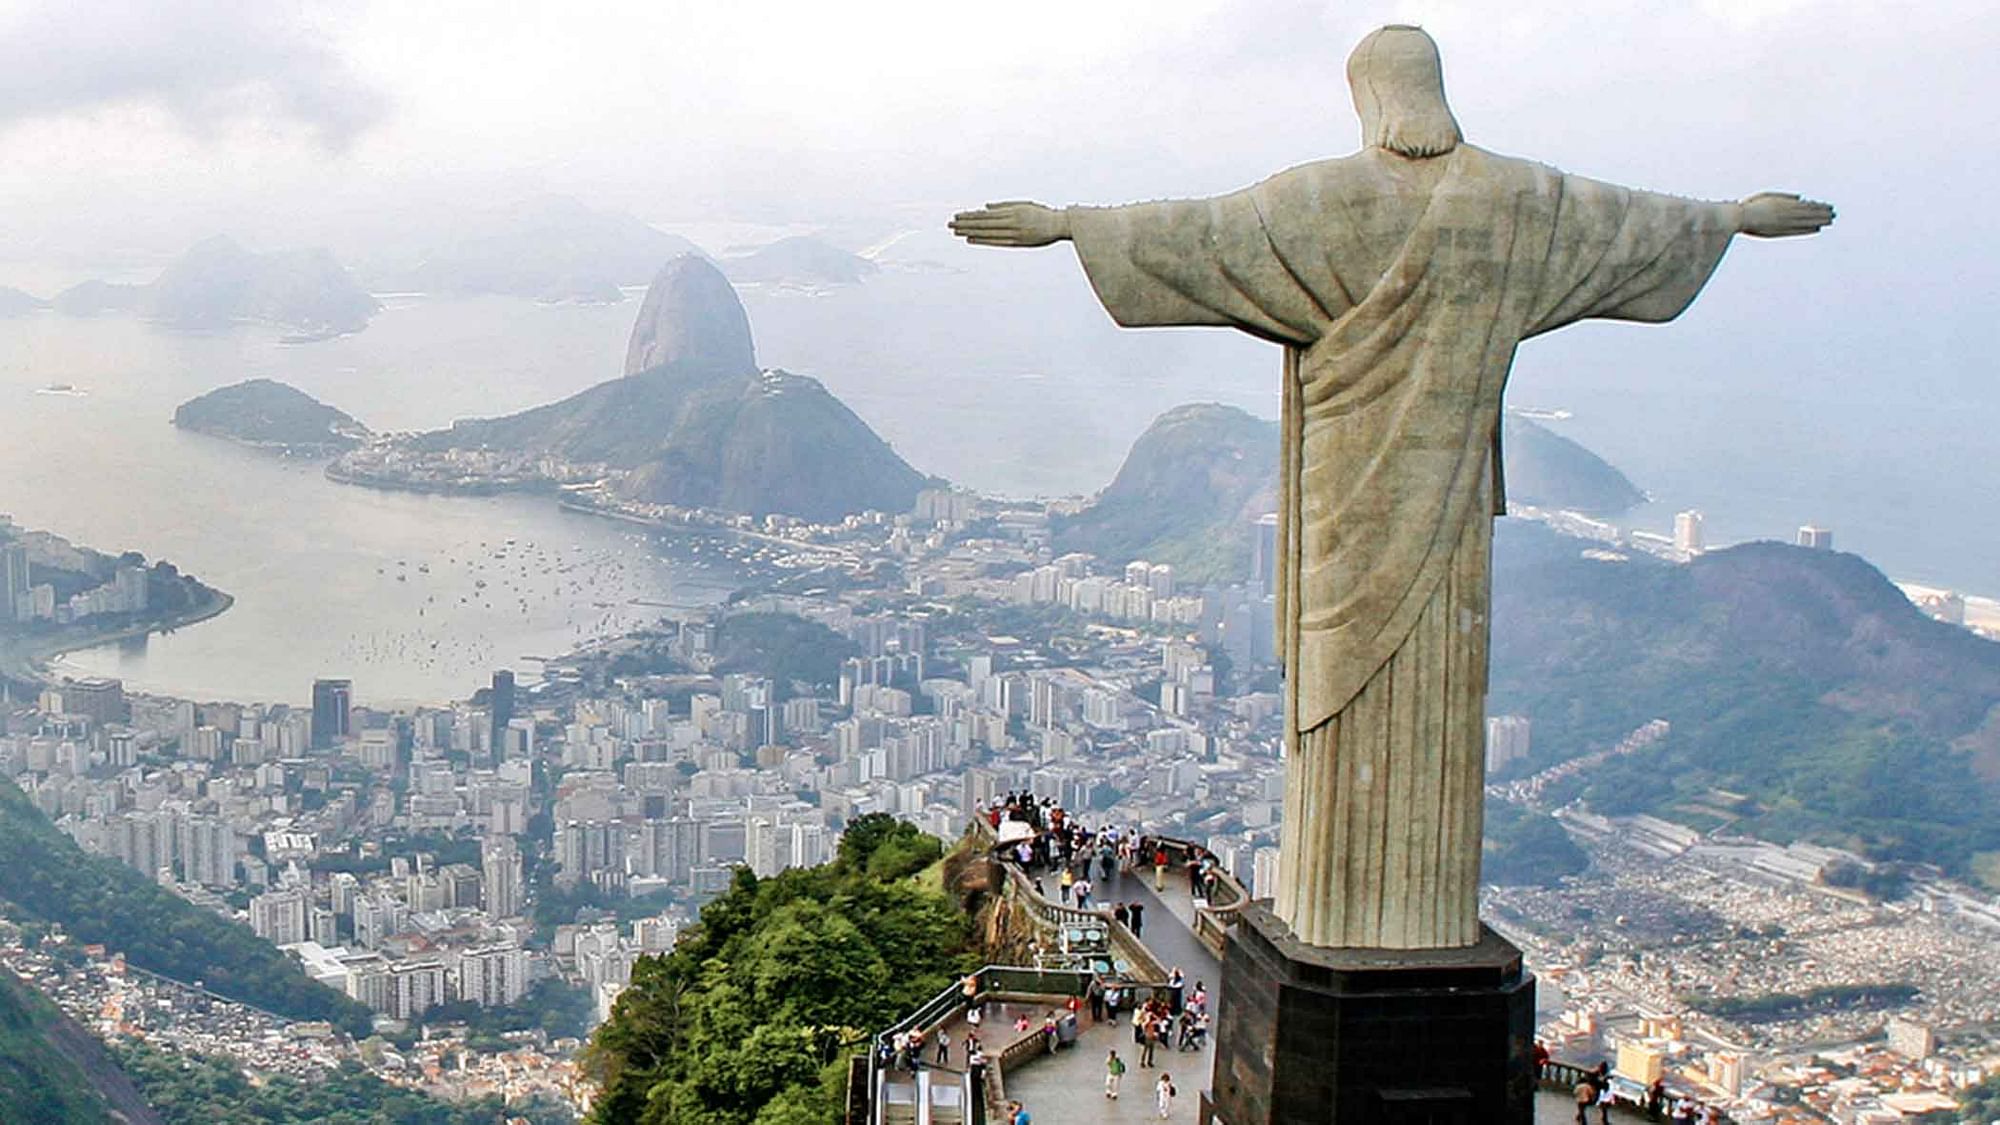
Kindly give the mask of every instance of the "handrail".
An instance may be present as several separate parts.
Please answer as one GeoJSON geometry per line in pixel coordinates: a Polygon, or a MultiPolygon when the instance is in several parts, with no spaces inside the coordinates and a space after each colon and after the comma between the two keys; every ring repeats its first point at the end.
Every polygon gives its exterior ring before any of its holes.
{"type": "MultiPolygon", "coordinates": [[[[1538,1084],[1544,1089],[1568,1092],[1585,1080],[1595,1080],[1595,1069],[1551,1059],[1542,1063],[1537,1074],[1538,1084]]],[[[1622,1115],[1639,1117],[1650,1120],[1661,1120],[1644,1105],[1618,1099],[1613,1105],[1622,1115]]],[[[1726,1125],[1733,1125],[1733,1119],[1724,1113],[1720,1120],[1726,1125]]]]}
{"type": "MultiPolygon", "coordinates": [[[[974,972],[976,1001],[982,1003],[989,997],[998,995],[1066,998],[1085,995],[1093,974],[1082,971],[987,964],[974,972]]],[[[961,977],[893,1025],[870,1038],[865,1080],[871,1121],[880,1109],[875,1093],[884,1081],[883,1055],[892,1050],[894,1037],[917,1028],[929,1033],[968,1005],[961,977]]],[[[1007,1055],[1023,1042],[1040,1043],[1039,1029],[1006,1046],[992,1061],[987,1073],[994,1079],[1006,1064],[1007,1055]]],[[[855,1078],[860,1076],[850,1073],[850,1100],[855,1078]]]]}

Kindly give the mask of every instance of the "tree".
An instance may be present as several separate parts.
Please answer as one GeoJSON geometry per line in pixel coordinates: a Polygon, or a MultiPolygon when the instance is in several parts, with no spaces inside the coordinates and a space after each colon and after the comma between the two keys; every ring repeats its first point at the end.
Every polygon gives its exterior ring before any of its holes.
{"type": "Polygon", "coordinates": [[[704,907],[700,921],[667,956],[640,958],[609,1019],[592,1037],[583,1061],[604,1090],[591,1119],[602,1124],[800,1125],[837,1119],[844,1078],[844,1052],[946,987],[969,963],[967,922],[953,901],[908,879],[941,855],[941,843],[890,817],[870,815],[851,824],[834,863],[817,868],[788,870],[766,880],[740,868],[729,891],[704,907]]]}

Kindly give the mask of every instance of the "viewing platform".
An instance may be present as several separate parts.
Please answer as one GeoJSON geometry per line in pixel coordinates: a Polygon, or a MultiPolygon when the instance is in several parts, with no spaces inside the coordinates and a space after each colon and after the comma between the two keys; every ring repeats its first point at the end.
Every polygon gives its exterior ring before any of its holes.
{"type": "MultiPolygon", "coordinates": [[[[875,1039],[875,1050],[851,1072],[848,1125],[980,1125],[1005,1123],[1008,1102],[1020,1101],[1038,1125],[1157,1122],[1196,1125],[1213,1066],[1213,1034],[1198,1047],[1156,1046],[1152,1065],[1144,1065],[1129,1009],[1095,1021],[1086,1005],[1071,1018],[1068,1003],[1085,995],[1092,978],[1126,981],[1138,996],[1171,997],[1165,983],[1173,968],[1181,970],[1190,996],[1198,982],[1208,990],[1211,1016],[1222,1002],[1220,954],[1235,906],[1248,901],[1247,890],[1224,873],[1211,900],[1196,899],[1182,862],[1194,847],[1182,841],[1161,840],[1175,863],[1156,881],[1150,864],[1095,881],[1092,899],[1099,905],[1085,912],[1062,902],[1056,889],[1037,893],[1034,880],[1013,863],[997,863],[995,887],[1011,908],[1034,920],[1044,964],[1037,966],[986,966],[976,973],[983,1015],[977,1028],[988,1062],[978,1088],[966,1071],[967,1000],[957,983],[875,1039]],[[923,1031],[923,1063],[913,1072],[893,1058],[893,1039],[914,1029],[923,1031]],[[1093,958],[1064,952],[1084,928],[1107,934],[1108,951],[1093,958]],[[1127,1068],[1116,1100],[1106,1096],[1107,1055],[1115,1049],[1127,1068]],[[1143,924],[1137,934],[1113,916],[1114,905],[1140,904],[1143,924]],[[1157,1081],[1169,1075],[1176,1092],[1163,1118],[1158,1111],[1157,1081]],[[1051,1050],[1043,1027],[1051,1015],[1058,1019],[1057,1045],[1051,1050]],[[940,1034],[948,1040],[947,1056],[939,1062],[934,1046],[940,1034]]],[[[1536,1125],[1574,1125],[1577,1109],[1569,1092],[1583,1071],[1552,1063],[1536,1101],[1536,1125]]],[[[1612,1121],[1648,1120],[1630,1107],[1618,1106],[1611,1113],[1612,1121]]],[[[970,831],[990,848],[996,839],[982,821],[970,831]]]]}

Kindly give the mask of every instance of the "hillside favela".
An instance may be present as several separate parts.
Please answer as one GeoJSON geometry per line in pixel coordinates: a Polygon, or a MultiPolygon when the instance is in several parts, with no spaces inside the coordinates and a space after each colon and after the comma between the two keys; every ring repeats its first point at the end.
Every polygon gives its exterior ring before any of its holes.
{"type": "Polygon", "coordinates": [[[1996,1125],[2000,1110],[2000,399],[1988,346],[2000,227],[1975,190],[1992,160],[2000,11],[1965,0],[1876,9],[1822,0],[1691,5],[1240,0],[943,5],[49,3],[0,3],[0,1122],[46,1125],[1612,1125],[1996,1125]]]}

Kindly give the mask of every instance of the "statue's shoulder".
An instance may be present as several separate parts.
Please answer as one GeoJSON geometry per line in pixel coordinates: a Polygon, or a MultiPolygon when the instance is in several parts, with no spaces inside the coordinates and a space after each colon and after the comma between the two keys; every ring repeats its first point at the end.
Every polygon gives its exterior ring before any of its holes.
{"type": "Polygon", "coordinates": [[[1522,193],[1547,194],[1558,190],[1565,178],[1565,172],[1540,161],[1498,153],[1471,145],[1460,144],[1449,157],[1458,163],[1457,172],[1460,183],[1478,183],[1522,193]]]}

